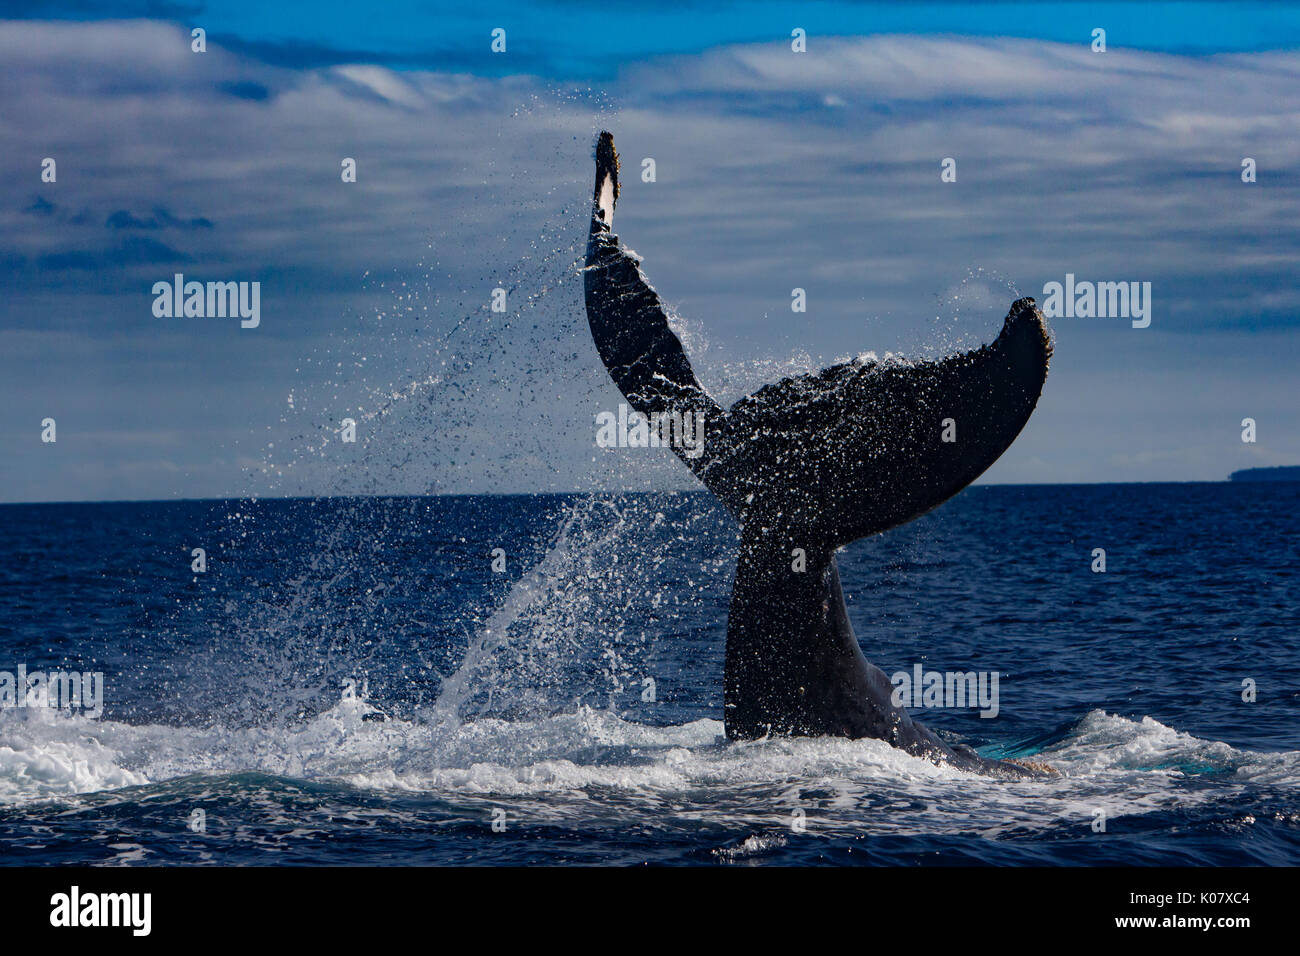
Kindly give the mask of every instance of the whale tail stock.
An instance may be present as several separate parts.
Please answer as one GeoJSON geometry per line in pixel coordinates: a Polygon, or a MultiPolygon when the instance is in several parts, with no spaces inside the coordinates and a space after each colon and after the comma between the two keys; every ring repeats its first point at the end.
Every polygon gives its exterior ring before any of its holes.
{"type": "Polygon", "coordinates": [[[631,407],[645,415],[702,415],[702,447],[687,447],[680,434],[669,436],[673,451],[737,518],[743,535],[728,621],[725,675],[725,721],[728,737],[746,740],[771,734],[877,737],[909,751],[980,769],[1022,774],[1030,770],[984,760],[961,748],[951,748],[892,702],[892,686],[884,673],[865,660],[846,615],[834,555],[836,547],[909,521],[953,496],[986,470],[1016,438],[1037,404],[1052,351],[1041,313],[1029,297],[1014,302],[995,341],[977,350],[929,362],[851,362],[765,386],[725,410],[705,392],[636,258],[620,246],[611,224],[619,195],[617,154],[610,133],[603,132],[596,146],[596,178],[584,280],[587,317],[599,356],[631,407]]]}

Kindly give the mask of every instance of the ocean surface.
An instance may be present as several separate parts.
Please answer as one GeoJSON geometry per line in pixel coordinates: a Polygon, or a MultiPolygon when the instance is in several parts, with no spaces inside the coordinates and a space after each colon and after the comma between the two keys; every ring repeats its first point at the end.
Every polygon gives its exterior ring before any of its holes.
{"type": "Polygon", "coordinates": [[[1031,756],[1061,770],[1058,779],[1007,782],[935,766],[876,741],[778,739],[732,745],[723,739],[721,663],[737,531],[708,495],[411,497],[0,506],[0,671],[102,673],[102,712],[42,706],[40,694],[0,710],[0,862],[7,864],[1006,864],[1300,864],[1300,483],[1227,483],[974,487],[919,521],[850,546],[838,557],[850,614],[867,657],[887,671],[998,672],[998,715],[990,720],[971,707],[924,707],[920,720],[989,754],[1031,756]],[[205,549],[206,571],[193,571],[195,548],[205,549]]]}

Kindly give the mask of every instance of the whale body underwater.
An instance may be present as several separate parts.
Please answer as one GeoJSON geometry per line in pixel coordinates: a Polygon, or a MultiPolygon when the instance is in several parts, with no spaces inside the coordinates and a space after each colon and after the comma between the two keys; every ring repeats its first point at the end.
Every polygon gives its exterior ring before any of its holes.
{"type": "Polygon", "coordinates": [[[1016,778],[1055,773],[1041,763],[984,759],[969,747],[947,743],[893,702],[894,687],[885,673],[864,657],[848,618],[835,559],[837,548],[915,519],[955,495],[991,466],[1018,436],[1036,406],[1053,352],[1042,314],[1031,297],[1014,302],[995,341],[974,351],[914,364],[853,361],[765,386],[725,410],[703,390],[652,286],[611,228],[619,193],[619,162],[612,135],[602,131],[596,145],[596,177],[584,276],[585,305],[592,337],[603,363],[630,406],[651,420],[689,416],[704,423],[702,447],[682,442],[686,429],[665,432],[676,455],[726,507],[742,531],[727,625],[724,672],[724,725],[729,740],[749,740],[772,736],[832,736],[879,739],[916,756],[978,772],[1016,778]]]}

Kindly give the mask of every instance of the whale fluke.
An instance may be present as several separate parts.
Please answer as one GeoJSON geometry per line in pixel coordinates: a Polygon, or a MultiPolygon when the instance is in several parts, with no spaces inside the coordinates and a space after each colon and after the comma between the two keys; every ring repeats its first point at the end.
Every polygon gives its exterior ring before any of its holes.
{"type": "Polygon", "coordinates": [[[979,349],[930,362],[849,362],[765,386],[725,410],[704,391],[638,261],[621,246],[611,227],[619,195],[619,165],[612,135],[602,131],[596,146],[596,177],[584,279],[586,309],[594,343],[607,370],[631,407],[645,415],[703,415],[703,448],[687,447],[676,432],[668,434],[674,452],[735,517],[741,528],[741,544],[728,619],[724,688],[725,727],[730,739],[752,739],[770,735],[830,735],[879,738],[915,754],[977,770],[1014,776],[1037,775],[1037,768],[981,758],[968,748],[950,746],[893,703],[889,677],[865,659],[847,618],[834,553],[839,546],[912,520],[958,493],[996,461],[1024,427],[1041,393],[1052,351],[1042,314],[1031,297],[1014,302],[995,341],[979,349]],[[802,569],[791,559],[794,548],[806,555],[802,569]]]}

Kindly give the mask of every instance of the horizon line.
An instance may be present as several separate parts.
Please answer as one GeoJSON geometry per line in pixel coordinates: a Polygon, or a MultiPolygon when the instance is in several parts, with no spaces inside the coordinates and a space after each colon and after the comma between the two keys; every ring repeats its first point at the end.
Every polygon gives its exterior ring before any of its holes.
{"type": "MultiPolygon", "coordinates": [[[[249,501],[305,501],[422,498],[519,497],[566,497],[596,495],[654,495],[709,494],[705,488],[620,490],[612,489],[555,491],[391,493],[268,495],[253,494],[191,497],[39,500],[0,501],[0,507],[47,505],[144,504],[249,501]]],[[[1199,479],[1172,479],[1141,481],[1049,482],[1005,482],[973,484],[962,490],[986,488],[1072,487],[1190,484],[1264,484],[1268,485],[1294,483],[1300,480],[1235,481],[1226,478],[1213,480],[1199,479]]]]}

